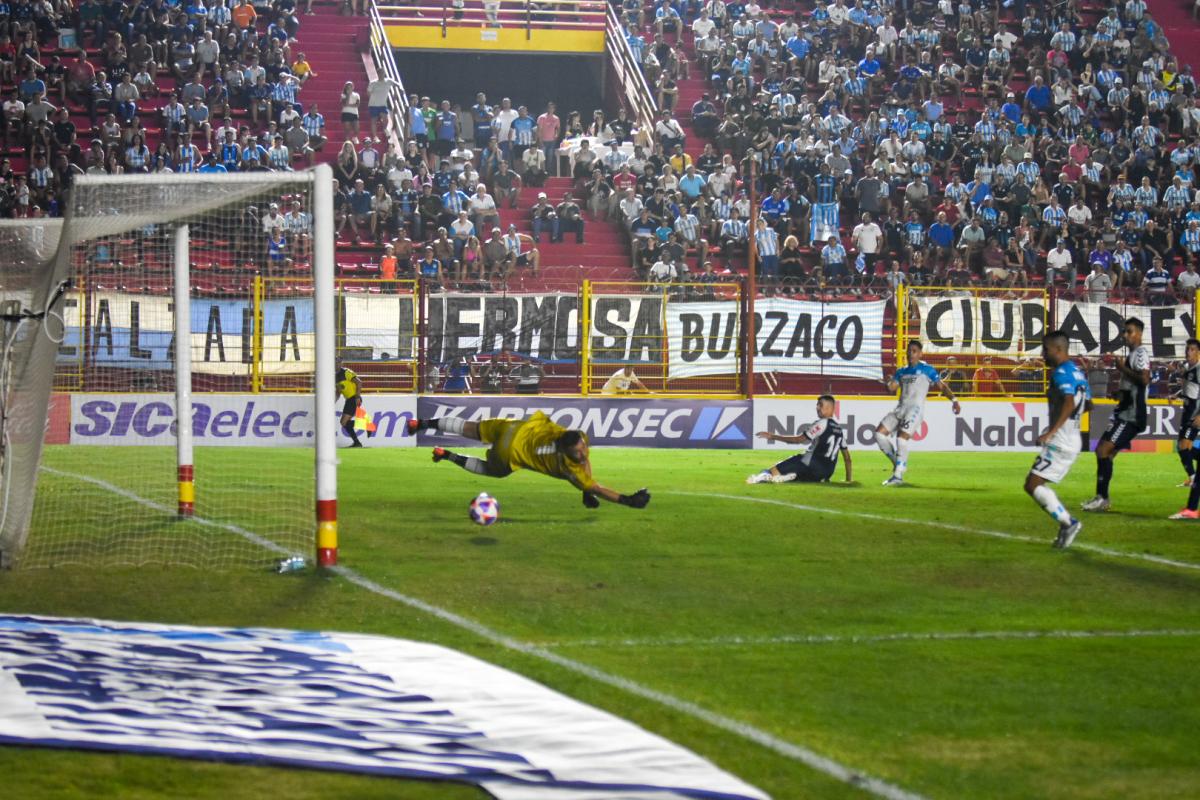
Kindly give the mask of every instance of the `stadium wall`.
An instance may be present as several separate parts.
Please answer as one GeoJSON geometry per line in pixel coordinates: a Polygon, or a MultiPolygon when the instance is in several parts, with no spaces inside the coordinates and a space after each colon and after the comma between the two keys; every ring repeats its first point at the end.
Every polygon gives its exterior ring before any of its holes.
{"type": "MultiPolygon", "coordinates": [[[[751,400],[681,400],[649,397],[627,398],[589,398],[548,396],[367,394],[364,406],[379,430],[370,443],[372,447],[412,447],[436,444],[468,444],[454,437],[423,433],[415,437],[406,434],[404,421],[413,417],[520,418],[540,410],[561,424],[582,429],[596,445],[675,448],[791,450],[793,445],[769,444],[753,435],[759,431],[793,435],[815,418],[813,398],[762,398],[751,400]]],[[[164,393],[128,394],[74,394],[55,394],[51,403],[46,442],[52,444],[138,446],[174,446],[173,395],[164,393]]],[[[313,424],[300,396],[285,394],[211,394],[193,403],[193,433],[197,446],[306,446],[313,435],[313,424]]],[[[1037,434],[1047,426],[1045,403],[994,400],[962,401],[962,414],[955,418],[948,402],[930,401],[924,422],[914,439],[926,451],[1034,451],[1037,434]]],[[[850,448],[874,450],[874,426],[894,405],[894,400],[876,397],[841,397],[837,417],[849,431],[850,448]]],[[[1150,410],[1149,430],[1135,442],[1135,451],[1170,452],[1177,434],[1177,407],[1155,403],[1150,410]]],[[[1112,403],[1100,402],[1091,416],[1092,445],[1112,414],[1112,403]]],[[[349,439],[339,431],[341,445],[349,439]]]]}

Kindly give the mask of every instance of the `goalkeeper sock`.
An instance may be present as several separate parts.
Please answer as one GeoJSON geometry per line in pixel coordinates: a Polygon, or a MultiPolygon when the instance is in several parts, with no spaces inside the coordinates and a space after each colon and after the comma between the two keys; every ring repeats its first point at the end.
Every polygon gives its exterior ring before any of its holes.
{"type": "Polygon", "coordinates": [[[353,441],[355,445],[362,446],[355,429],[353,423],[349,423],[342,428],[353,441]]]}
{"type": "Polygon", "coordinates": [[[896,454],[895,446],[890,434],[882,434],[876,433],[876,441],[877,445],[881,451],[890,461],[894,463],[896,454]]]}
{"type": "Polygon", "coordinates": [[[1109,495],[1109,485],[1113,476],[1113,468],[1114,462],[1112,458],[1102,458],[1097,455],[1097,468],[1096,491],[1097,496],[1108,499],[1109,495]]]}
{"type": "Polygon", "coordinates": [[[447,458],[453,463],[459,466],[469,472],[482,475],[487,475],[486,462],[479,458],[455,453],[447,451],[447,458]]]}
{"type": "Polygon", "coordinates": [[[911,440],[898,436],[896,444],[896,460],[894,474],[898,478],[902,478],[906,470],[909,451],[911,440]]]}
{"type": "Polygon", "coordinates": [[[462,435],[466,422],[460,418],[453,417],[445,417],[431,421],[431,427],[441,432],[462,435]]]}
{"type": "Polygon", "coordinates": [[[1052,488],[1048,485],[1043,484],[1036,487],[1032,492],[1032,496],[1039,505],[1062,526],[1070,523],[1072,518],[1061,502],[1052,488]]]}

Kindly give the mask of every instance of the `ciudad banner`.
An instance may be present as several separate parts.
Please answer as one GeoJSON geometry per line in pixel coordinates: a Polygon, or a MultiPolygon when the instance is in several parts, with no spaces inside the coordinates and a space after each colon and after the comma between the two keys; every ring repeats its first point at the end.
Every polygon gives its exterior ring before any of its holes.
{"type": "Polygon", "coordinates": [[[1125,318],[1136,317],[1144,323],[1143,343],[1151,349],[1152,357],[1157,360],[1178,360],[1183,358],[1187,339],[1195,332],[1195,315],[1191,305],[1155,306],[1107,304],[1068,300],[1056,300],[1053,321],[1048,316],[1043,300],[1018,300],[964,296],[922,296],[914,298],[920,317],[920,341],[927,354],[982,354],[1021,359],[1040,356],[1041,341],[1052,321],[1071,338],[1071,354],[1094,357],[1124,349],[1122,334],[1125,318]]]}

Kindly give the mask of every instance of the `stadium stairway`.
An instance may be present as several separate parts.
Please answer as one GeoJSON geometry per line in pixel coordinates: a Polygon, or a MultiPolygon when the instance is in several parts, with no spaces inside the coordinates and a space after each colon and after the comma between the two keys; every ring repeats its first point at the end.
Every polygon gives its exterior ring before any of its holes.
{"type": "Polygon", "coordinates": [[[300,31],[292,48],[293,54],[304,53],[316,74],[305,83],[300,93],[300,99],[307,111],[311,103],[316,102],[326,121],[327,142],[319,155],[319,161],[333,164],[344,141],[340,117],[340,100],[342,88],[347,80],[353,82],[362,99],[361,136],[371,136],[369,118],[366,110],[368,74],[364,65],[364,50],[369,40],[369,19],[362,16],[344,16],[339,13],[340,4],[319,2],[313,4],[313,14],[300,16],[300,31]]]}
{"type": "MultiPolygon", "coordinates": [[[[594,219],[585,211],[584,244],[577,244],[573,233],[564,234],[562,243],[550,244],[548,235],[543,235],[538,247],[541,255],[540,277],[535,279],[528,268],[516,268],[510,276],[508,289],[512,291],[577,291],[582,279],[601,281],[632,280],[634,276],[630,266],[628,237],[615,222],[594,219]]],[[[532,235],[530,208],[536,204],[538,192],[545,192],[549,202],[556,204],[571,187],[572,181],[568,177],[555,178],[548,178],[544,187],[525,187],[521,190],[516,210],[505,207],[500,210],[501,228],[505,230],[509,224],[516,224],[520,232],[532,235]]]]}

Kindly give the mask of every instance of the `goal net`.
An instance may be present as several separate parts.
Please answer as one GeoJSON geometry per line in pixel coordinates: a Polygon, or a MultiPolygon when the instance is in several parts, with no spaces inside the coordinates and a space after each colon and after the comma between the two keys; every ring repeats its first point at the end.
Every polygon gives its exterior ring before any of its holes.
{"type": "Polygon", "coordinates": [[[31,244],[59,226],[13,225],[4,244],[29,255],[0,269],[4,302],[35,314],[22,323],[5,321],[5,338],[15,341],[4,361],[0,544],[6,563],[30,568],[82,563],[93,565],[182,564],[205,568],[257,567],[294,554],[310,559],[319,537],[318,559],[330,564],[336,557],[334,502],[334,402],[332,218],[328,167],[281,174],[212,174],[80,177],[70,192],[57,246],[31,244]],[[37,316],[60,286],[69,287],[41,320],[37,316]]]}

